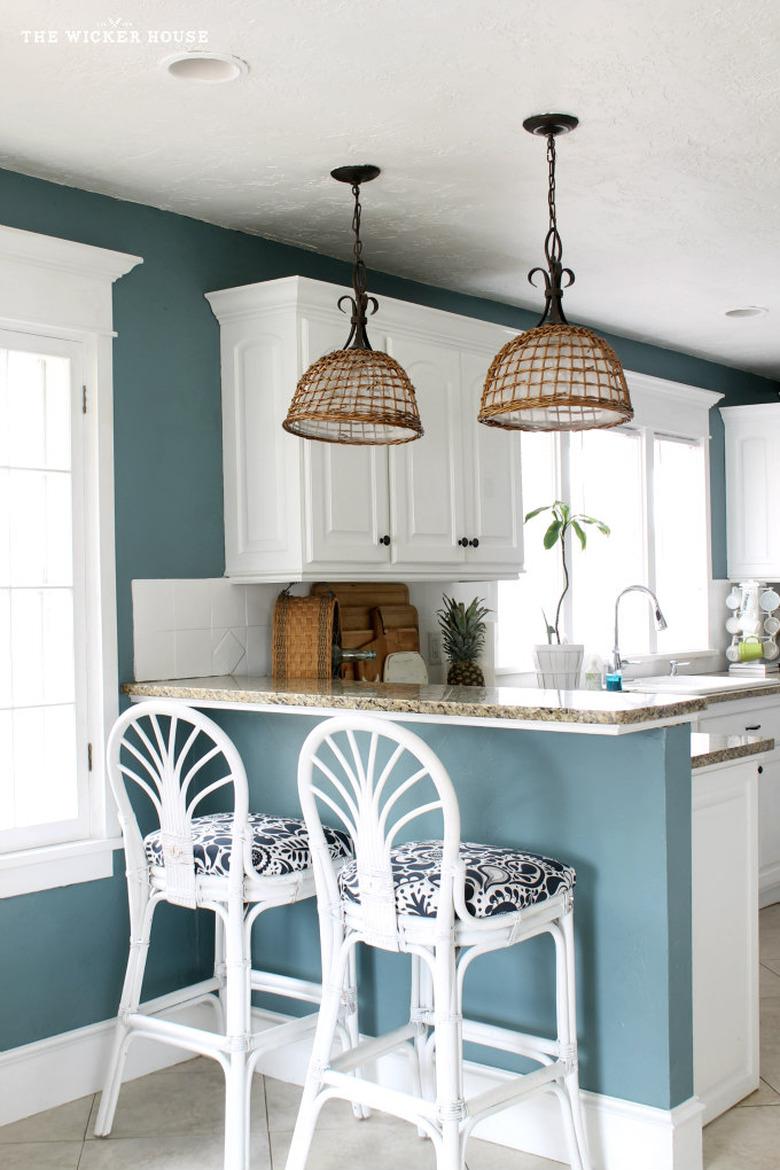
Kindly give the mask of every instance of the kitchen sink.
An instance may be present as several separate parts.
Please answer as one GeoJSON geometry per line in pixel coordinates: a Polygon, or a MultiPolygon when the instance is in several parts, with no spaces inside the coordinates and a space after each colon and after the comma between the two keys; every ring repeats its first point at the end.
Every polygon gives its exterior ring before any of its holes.
{"type": "Polygon", "coordinates": [[[780,685],[780,675],[772,678],[760,678],[738,677],[723,675],[681,675],[677,676],[659,675],[623,681],[624,691],[641,691],[699,695],[709,693],[780,685]]]}

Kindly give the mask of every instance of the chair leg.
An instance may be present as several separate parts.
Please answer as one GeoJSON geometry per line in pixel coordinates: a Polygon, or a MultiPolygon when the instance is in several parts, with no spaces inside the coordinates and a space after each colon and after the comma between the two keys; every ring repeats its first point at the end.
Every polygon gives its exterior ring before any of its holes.
{"type": "Polygon", "coordinates": [[[573,912],[570,907],[561,917],[558,924],[559,929],[553,933],[556,946],[556,997],[558,1040],[567,1056],[570,1070],[566,1075],[558,1093],[571,1152],[571,1162],[573,1170],[591,1170],[578,1075],[575,958],[573,926],[573,912]]]}
{"type": "Polygon", "coordinates": [[[225,958],[225,999],[226,1033],[229,1045],[228,1062],[225,1071],[225,1127],[224,1170],[248,1170],[249,1158],[248,1078],[249,1074],[250,1004],[251,999],[250,968],[244,925],[243,901],[236,896],[227,905],[224,925],[225,958]]]}
{"type": "Polygon", "coordinates": [[[339,945],[334,945],[323,952],[329,956],[329,967],[323,970],[323,993],[308,1071],[286,1164],[286,1170],[303,1170],[308,1156],[319,1110],[317,1096],[322,1085],[321,1072],[329,1063],[337,1028],[346,973],[350,959],[342,938],[339,945]]]}
{"type": "Polygon", "coordinates": [[[150,934],[155,904],[148,901],[142,913],[138,933],[134,932],[131,938],[127,965],[114,1033],[114,1037],[108,1071],[95,1124],[95,1135],[99,1137],[107,1136],[111,1132],[123,1075],[127,1053],[132,1037],[132,1032],[125,1021],[127,1014],[137,1011],[140,1002],[144,975],[148,955],[150,934]]]}
{"type": "MultiPolygon", "coordinates": [[[[429,1015],[432,1009],[432,997],[430,985],[430,974],[427,963],[417,954],[411,954],[411,990],[410,1019],[418,1021],[418,1032],[414,1039],[413,1062],[413,1092],[425,1100],[434,1100],[436,1091],[433,1076],[432,1048],[429,1042],[429,1028],[421,1017],[429,1015]]],[[[418,1136],[424,1138],[428,1136],[425,1130],[418,1126],[418,1136]]]]}
{"type": "Polygon", "coordinates": [[[453,944],[437,945],[434,962],[434,1012],[436,1043],[436,1111],[441,1140],[437,1145],[437,1170],[464,1170],[465,1144],[461,1129],[461,1123],[465,1115],[463,1091],[462,1026],[461,1006],[459,1000],[455,952],[453,944]]]}
{"type": "Polygon", "coordinates": [[[215,1012],[217,1024],[217,1031],[224,1034],[226,1030],[225,959],[225,936],[224,925],[219,914],[215,914],[214,961],[214,976],[219,982],[219,986],[215,996],[215,1012]]]}
{"type": "MultiPolygon", "coordinates": [[[[344,1015],[344,1024],[349,1048],[356,1047],[360,1041],[357,975],[357,962],[356,947],[351,947],[349,953],[346,971],[345,991],[344,992],[346,1004],[344,1015]]],[[[370,1116],[370,1110],[365,1106],[357,1102],[352,1102],[352,1108],[355,1118],[359,1120],[367,1120],[370,1116]]],[[[362,1075],[359,1068],[354,1071],[356,1076],[362,1075]]]]}

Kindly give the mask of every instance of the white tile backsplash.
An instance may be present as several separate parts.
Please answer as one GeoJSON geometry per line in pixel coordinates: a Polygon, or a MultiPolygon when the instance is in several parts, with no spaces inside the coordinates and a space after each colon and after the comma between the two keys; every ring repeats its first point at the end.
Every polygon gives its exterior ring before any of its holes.
{"type": "Polygon", "coordinates": [[[134,662],[135,677],[137,681],[171,678],[176,677],[175,660],[174,631],[149,631],[141,640],[135,639],[134,662]]]}
{"type": "Polygon", "coordinates": [[[211,622],[212,628],[243,628],[247,626],[246,600],[247,588],[242,585],[229,585],[228,588],[216,588],[211,591],[211,622]]]}
{"type": "Polygon", "coordinates": [[[175,628],[174,611],[174,582],[170,580],[145,580],[132,582],[133,616],[134,624],[140,624],[146,631],[171,631],[175,628]]]}
{"type": "Polygon", "coordinates": [[[246,654],[246,649],[234,632],[229,630],[212,630],[211,666],[215,674],[232,674],[238,669],[246,654]]]}
{"type": "Polygon", "coordinates": [[[212,595],[218,593],[216,581],[207,579],[200,580],[181,580],[173,582],[174,592],[174,630],[185,630],[210,629],[212,624],[211,614],[212,602],[212,595]]]}
{"type": "Polygon", "coordinates": [[[137,681],[230,674],[268,675],[271,667],[271,625],[274,606],[281,588],[277,585],[237,585],[224,578],[189,580],[136,580],[132,584],[134,645],[134,676],[137,681]]]}

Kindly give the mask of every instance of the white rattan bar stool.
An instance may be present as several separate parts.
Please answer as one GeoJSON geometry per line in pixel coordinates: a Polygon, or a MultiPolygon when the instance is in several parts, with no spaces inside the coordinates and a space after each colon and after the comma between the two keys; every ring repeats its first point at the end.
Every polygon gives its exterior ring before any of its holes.
{"type": "MultiPolygon", "coordinates": [[[[207,716],[176,703],[148,700],[129,709],[116,721],[108,740],[108,769],[124,838],[130,914],[130,949],[109,1069],[94,1130],[99,1137],[111,1132],[129,1042],[143,1036],[217,1059],[226,1078],[225,1170],[246,1170],[249,1164],[249,1104],[253,1071],[261,1054],[294,1041],[315,1025],[316,1013],[252,1034],[250,1016],[252,991],[264,991],[319,1004],[321,985],[251,969],[251,929],[258,915],[271,908],[288,905],[314,895],[314,880],[307,834],[302,820],[249,813],[247,777],[240,756],[228,736],[207,716]],[[169,1004],[208,1002],[215,1008],[216,1032],[145,1014],[140,998],[155,907],[166,901],[180,906],[211,910],[216,916],[214,977],[165,998],[169,1004]],[[202,800],[223,787],[232,788],[232,812],[193,816],[202,800]],[[130,780],[141,792],[140,803],[150,803],[157,828],[143,837],[128,791],[130,780]]],[[[348,969],[339,1026],[345,1048],[357,1038],[355,998],[348,969]]],[[[352,853],[347,834],[326,828],[322,839],[335,871],[352,853]]]]}
{"type": "Polygon", "coordinates": [[[438,1170],[463,1170],[467,1138],[476,1122],[535,1092],[554,1093],[560,1102],[572,1168],[590,1170],[578,1083],[573,932],[574,870],[557,861],[520,851],[461,843],[459,806],[451,780],[437,756],[417,735],[384,719],[352,714],[322,722],[307,737],[299,758],[298,788],[313,855],[323,947],[323,997],[310,1064],[286,1170],[304,1170],[319,1109],[330,1098],[339,1097],[407,1119],[434,1142],[438,1170]],[[555,944],[557,1035],[552,1039],[462,1019],[464,975],[474,958],[542,934],[551,933],[555,944]],[[358,943],[412,956],[412,999],[409,1023],[333,1056],[344,978],[358,943]],[[539,1067],[468,1099],[464,1100],[462,1044],[466,1040],[531,1058],[539,1067]],[[411,1092],[383,1087],[361,1075],[359,1070],[399,1046],[407,1049],[413,1071],[411,1092]],[[320,804],[341,820],[352,840],[356,856],[336,874],[331,866],[320,804]],[[396,844],[400,832],[418,818],[430,814],[443,828],[442,839],[396,844]]]}

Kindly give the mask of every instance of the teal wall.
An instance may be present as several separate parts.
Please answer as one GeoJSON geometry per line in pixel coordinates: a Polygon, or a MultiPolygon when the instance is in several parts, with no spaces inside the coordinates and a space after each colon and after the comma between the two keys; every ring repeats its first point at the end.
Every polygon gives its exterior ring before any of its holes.
{"type": "MultiPolygon", "coordinates": [[[[220,576],[224,567],[221,489],[218,327],[203,297],[204,291],[297,273],[342,282],[348,277],[341,262],[157,210],[0,170],[0,221],[7,225],[141,255],[145,262],[115,285],[115,432],[117,577],[120,677],[129,678],[133,669],[130,586],[132,578],[220,576]]],[[[108,1017],[118,998],[127,927],[119,862],[115,879],[0,901],[0,1048],[13,1046],[108,1017]]],[[[612,342],[629,368],[725,392],[730,402],[774,399],[777,389],[774,383],[681,354],[614,337],[612,342]]],[[[199,936],[186,912],[169,910],[157,925],[147,990],[154,995],[202,971],[208,938],[199,936]]],[[[373,273],[371,290],[519,327],[533,323],[534,315],[512,307],[373,273]]],[[[725,572],[723,515],[722,442],[715,427],[713,514],[716,572],[725,572]]],[[[544,782],[532,753],[528,764],[534,785],[544,782]]]]}

